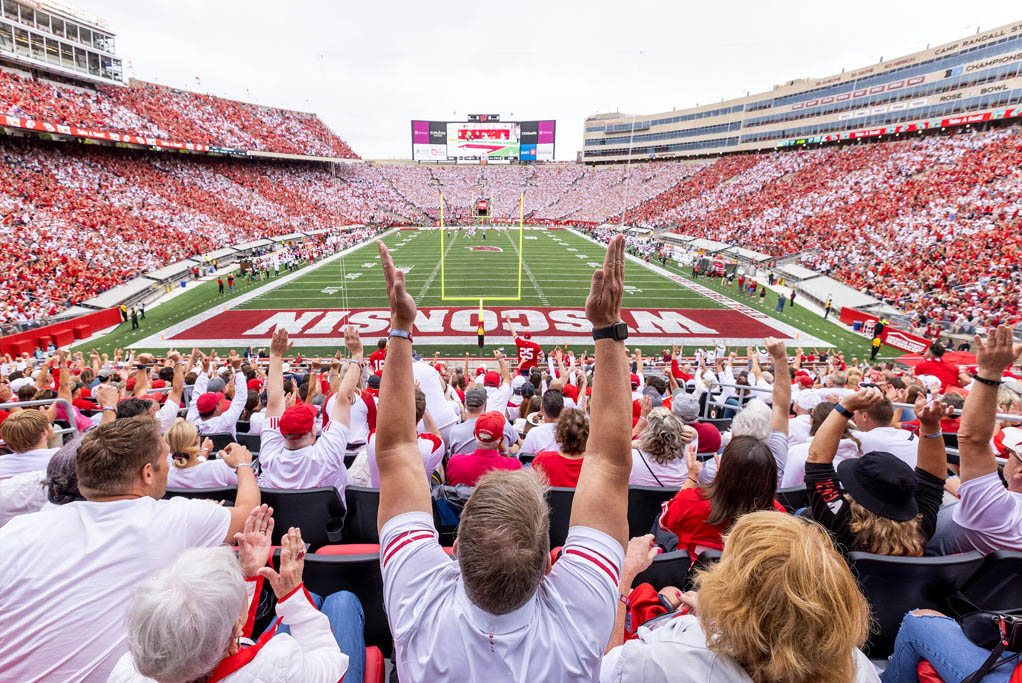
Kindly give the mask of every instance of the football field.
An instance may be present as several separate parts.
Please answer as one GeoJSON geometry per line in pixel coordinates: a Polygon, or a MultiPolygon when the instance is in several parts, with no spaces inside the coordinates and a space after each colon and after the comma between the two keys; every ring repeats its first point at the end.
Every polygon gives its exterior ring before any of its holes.
{"type": "MultiPolygon", "coordinates": [[[[591,347],[590,327],[584,316],[584,305],[593,270],[602,265],[605,247],[580,234],[557,228],[489,228],[485,229],[397,229],[384,237],[397,266],[406,273],[406,285],[420,309],[413,334],[421,353],[438,350],[446,355],[477,351],[477,330],[482,322],[487,349],[513,345],[507,320],[544,346],[565,343],[576,348],[591,347]]],[[[353,323],[370,342],[385,334],[389,326],[389,309],[376,247],[370,243],[328,258],[317,265],[255,287],[221,305],[212,300],[208,309],[131,343],[137,349],[264,347],[275,328],[285,327],[303,353],[324,355],[338,348],[344,325],[353,323]]],[[[676,344],[690,349],[722,342],[729,346],[759,345],[765,336],[779,336],[804,346],[829,346],[828,342],[663,268],[628,257],[623,317],[631,329],[629,344],[658,350],[676,344]]]]}

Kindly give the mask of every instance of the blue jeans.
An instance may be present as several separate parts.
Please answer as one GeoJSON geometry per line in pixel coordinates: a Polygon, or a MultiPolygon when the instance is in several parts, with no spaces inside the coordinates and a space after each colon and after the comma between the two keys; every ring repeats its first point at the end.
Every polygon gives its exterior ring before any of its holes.
{"type": "MultiPolygon", "coordinates": [[[[349,658],[348,669],[344,676],[344,680],[359,683],[363,682],[365,668],[364,613],[359,600],[352,592],[340,591],[327,596],[325,600],[320,596],[310,591],[314,604],[328,619],[335,639],[341,651],[349,658]]],[[[280,624],[275,635],[290,634],[290,630],[286,625],[280,624]]]]}
{"type": "MultiPolygon", "coordinates": [[[[910,613],[905,616],[897,636],[894,650],[887,667],[881,677],[883,683],[917,683],[917,666],[923,658],[932,665],[944,681],[960,681],[980,668],[991,652],[974,644],[967,638],[958,624],[950,617],[915,616],[910,613]]],[[[1015,666],[1014,662],[999,667],[981,679],[985,683],[1008,683],[1015,666]]]]}

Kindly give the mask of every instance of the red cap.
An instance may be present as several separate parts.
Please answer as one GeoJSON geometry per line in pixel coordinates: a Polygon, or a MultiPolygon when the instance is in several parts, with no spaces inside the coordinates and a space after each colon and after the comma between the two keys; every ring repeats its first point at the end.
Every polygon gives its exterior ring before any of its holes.
{"type": "Polygon", "coordinates": [[[315,413],[314,409],[310,406],[306,404],[292,406],[286,409],[279,419],[278,424],[279,430],[283,437],[293,439],[300,438],[312,431],[314,427],[315,413]]]}
{"type": "Polygon", "coordinates": [[[523,333],[521,336],[526,340],[531,340],[531,334],[529,333],[523,333]]]}
{"type": "Polygon", "coordinates": [[[199,414],[204,415],[214,412],[223,396],[222,392],[208,392],[199,396],[196,402],[196,407],[199,414]]]}
{"type": "Polygon", "coordinates": [[[489,371],[485,373],[483,382],[484,386],[495,387],[499,387],[501,384],[501,375],[496,371],[489,371]]]}
{"type": "Polygon", "coordinates": [[[476,374],[477,376],[486,373],[486,369],[485,366],[479,366],[478,368],[477,366],[476,374]]]}
{"type": "Polygon", "coordinates": [[[247,389],[251,391],[261,391],[262,385],[262,381],[257,378],[253,378],[247,382],[247,389]]]}
{"type": "Polygon", "coordinates": [[[635,373],[630,374],[630,380],[632,388],[637,388],[641,383],[639,376],[635,373]]]}
{"type": "Polygon", "coordinates": [[[166,381],[161,379],[157,379],[152,381],[150,385],[152,389],[162,388],[166,387],[166,381]]]}
{"type": "Polygon", "coordinates": [[[569,398],[573,400],[577,399],[579,394],[579,390],[577,386],[570,384],[564,384],[562,391],[564,397],[569,398]]]}
{"type": "Polygon", "coordinates": [[[474,428],[474,435],[478,441],[487,444],[492,444],[498,441],[503,435],[505,420],[504,415],[496,410],[482,414],[476,421],[474,428]]]}
{"type": "Polygon", "coordinates": [[[813,380],[810,376],[806,375],[798,375],[798,382],[802,388],[812,388],[814,384],[813,380]]]}

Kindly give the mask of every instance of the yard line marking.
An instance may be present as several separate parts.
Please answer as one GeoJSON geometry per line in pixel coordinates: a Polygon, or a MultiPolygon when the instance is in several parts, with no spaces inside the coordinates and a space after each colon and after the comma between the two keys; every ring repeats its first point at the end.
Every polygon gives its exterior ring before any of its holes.
{"type": "Polygon", "coordinates": [[[458,235],[456,233],[448,244],[447,248],[425,282],[418,295],[419,299],[423,299],[435,280],[449,253],[458,239],[458,235]]]}
{"type": "Polygon", "coordinates": [[[549,305],[549,301],[531,270],[527,262],[522,257],[516,245],[510,235],[510,232],[506,232],[505,235],[508,239],[520,261],[521,267],[530,281],[536,292],[541,303],[545,306],[549,305]]]}

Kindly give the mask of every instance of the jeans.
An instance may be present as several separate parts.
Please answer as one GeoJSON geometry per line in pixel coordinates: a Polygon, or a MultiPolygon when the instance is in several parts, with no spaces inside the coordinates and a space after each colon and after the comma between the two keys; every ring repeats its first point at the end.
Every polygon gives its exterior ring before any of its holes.
{"type": "MultiPolygon", "coordinates": [[[[340,591],[327,596],[325,600],[317,594],[309,592],[316,607],[327,617],[335,639],[341,651],[349,658],[348,669],[344,676],[344,680],[359,683],[363,680],[365,668],[364,613],[359,600],[352,592],[340,591]]],[[[290,629],[282,623],[278,628],[275,635],[290,634],[290,629]]]]}
{"type": "MultiPolygon", "coordinates": [[[[991,652],[971,643],[957,623],[949,617],[915,616],[910,613],[905,616],[896,639],[894,651],[887,667],[880,678],[885,683],[917,683],[917,666],[923,658],[932,665],[945,682],[960,681],[979,669],[991,652]]],[[[996,669],[981,680],[985,683],[1007,683],[1016,665],[1013,661],[996,669]]]]}

